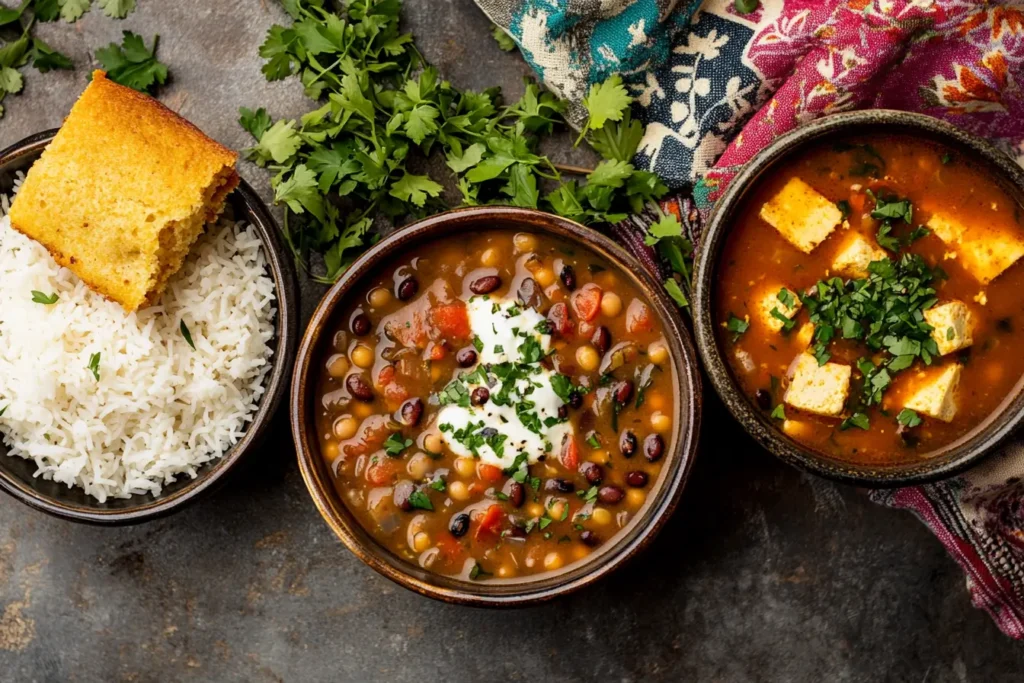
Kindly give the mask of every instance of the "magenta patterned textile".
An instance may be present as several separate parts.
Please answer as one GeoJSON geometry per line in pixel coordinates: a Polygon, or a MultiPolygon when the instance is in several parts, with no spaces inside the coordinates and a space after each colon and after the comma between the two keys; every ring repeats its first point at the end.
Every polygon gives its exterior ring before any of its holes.
{"type": "MultiPolygon", "coordinates": [[[[695,187],[695,199],[703,209],[709,208],[743,164],[774,137],[818,116],[851,109],[883,107],[912,110],[936,116],[987,138],[1024,164],[1024,4],[971,2],[966,0],[787,0],[783,2],[764,2],[753,18],[756,26],[744,58],[765,79],[756,110],[695,187]]],[[[1024,639],[1024,435],[1016,435],[1011,443],[978,467],[946,482],[871,494],[876,502],[914,512],[933,532],[965,572],[974,605],[987,611],[1008,636],[1024,639]]]]}

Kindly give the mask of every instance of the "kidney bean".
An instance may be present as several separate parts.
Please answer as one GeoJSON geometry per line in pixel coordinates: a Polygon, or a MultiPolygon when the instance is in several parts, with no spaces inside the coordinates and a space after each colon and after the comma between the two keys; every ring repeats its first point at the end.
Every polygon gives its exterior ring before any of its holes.
{"type": "Polygon", "coordinates": [[[755,398],[758,406],[763,410],[769,410],[771,407],[771,395],[766,389],[758,389],[755,394],[755,398]]]}
{"type": "Polygon", "coordinates": [[[366,402],[372,401],[374,397],[374,393],[372,387],[362,375],[358,374],[350,374],[346,379],[346,387],[348,391],[355,399],[366,402]]]}
{"type": "Polygon", "coordinates": [[[525,278],[520,284],[517,293],[517,299],[520,304],[525,307],[537,309],[543,304],[543,296],[542,289],[536,281],[532,278],[525,278]]]}
{"type": "Polygon", "coordinates": [[[402,280],[398,285],[396,289],[396,294],[399,299],[406,302],[417,294],[419,288],[419,284],[416,278],[410,276],[402,280]]]}
{"type": "Polygon", "coordinates": [[[599,326],[594,332],[591,338],[591,343],[599,353],[603,354],[607,352],[611,345],[612,340],[610,332],[606,326],[599,326]]]}
{"type": "Polygon", "coordinates": [[[620,487],[612,485],[608,485],[600,488],[597,495],[599,501],[604,504],[609,505],[613,505],[619,503],[625,497],[625,492],[620,487]]]}
{"type": "Polygon", "coordinates": [[[567,405],[562,405],[558,407],[558,416],[560,420],[566,420],[569,414],[567,405]]]}
{"type": "Polygon", "coordinates": [[[475,365],[477,361],[477,353],[475,349],[471,347],[466,347],[459,350],[456,355],[456,361],[460,367],[466,368],[475,365]]]}
{"type": "Polygon", "coordinates": [[[544,489],[549,492],[568,493],[574,492],[575,488],[574,483],[566,479],[556,478],[545,480],[544,489]]]}
{"type": "Polygon", "coordinates": [[[599,485],[603,479],[603,470],[599,464],[592,462],[582,462],[579,467],[578,470],[586,479],[589,484],[594,485],[599,485]]]}
{"type": "Polygon", "coordinates": [[[600,537],[594,532],[590,530],[583,530],[580,535],[580,541],[589,547],[597,547],[601,542],[600,537]]]}
{"type": "Polygon", "coordinates": [[[449,525],[449,530],[452,535],[457,538],[464,536],[470,528],[470,516],[465,513],[458,513],[451,518],[449,525]]]}
{"type": "Polygon", "coordinates": [[[642,488],[646,486],[648,482],[648,475],[642,471],[637,470],[628,472],[626,476],[626,483],[630,486],[636,488],[642,488]]]}
{"type": "Polygon", "coordinates": [[[576,290],[577,282],[576,275],[574,269],[569,265],[567,264],[562,267],[560,274],[560,278],[564,286],[570,291],[576,290]]]}
{"type": "Polygon", "coordinates": [[[634,389],[632,381],[628,380],[619,382],[615,385],[614,394],[615,401],[621,405],[624,405],[629,402],[633,395],[633,391],[634,389]]]}
{"type": "Polygon", "coordinates": [[[502,283],[501,278],[495,275],[489,275],[478,278],[469,284],[470,291],[474,294],[482,295],[491,293],[500,287],[502,283]]]}
{"type": "Polygon", "coordinates": [[[474,389],[471,394],[471,401],[473,405],[480,406],[486,404],[490,397],[489,390],[485,387],[481,386],[474,389]]]}
{"type": "Polygon", "coordinates": [[[619,440],[619,448],[622,455],[627,458],[632,457],[636,452],[638,444],[637,438],[631,430],[625,429],[621,434],[619,440]]]}
{"type": "Polygon", "coordinates": [[[371,331],[372,325],[369,317],[364,312],[360,312],[353,316],[350,322],[350,331],[357,336],[365,336],[371,331]]]}
{"type": "Polygon", "coordinates": [[[643,446],[645,458],[652,463],[660,460],[664,452],[664,442],[661,436],[657,434],[651,434],[646,437],[643,446]]]}
{"type": "Polygon", "coordinates": [[[423,401],[417,397],[406,400],[401,406],[396,417],[397,421],[406,426],[415,426],[420,421],[424,408],[423,401]]]}
{"type": "Polygon", "coordinates": [[[551,306],[547,314],[547,319],[551,326],[553,332],[558,335],[564,337],[568,337],[573,332],[573,326],[568,307],[565,303],[560,302],[551,306]]]}
{"type": "Polygon", "coordinates": [[[393,502],[396,507],[404,511],[408,511],[412,509],[410,498],[415,490],[415,485],[410,480],[401,480],[395,486],[393,492],[393,502]]]}
{"type": "Polygon", "coordinates": [[[504,491],[508,497],[508,502],[515,508],[519,508],[524,503],[526,494],[525,487],[520,483],[513,480],[509,480],[504,491]]]}

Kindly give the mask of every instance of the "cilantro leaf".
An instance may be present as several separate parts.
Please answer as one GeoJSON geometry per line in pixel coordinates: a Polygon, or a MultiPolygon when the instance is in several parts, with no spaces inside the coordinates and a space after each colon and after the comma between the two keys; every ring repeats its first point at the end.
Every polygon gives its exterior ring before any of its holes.
{"type": "Polygon", "coordinates": [[[515,42],[510,35],[497,25],[492,25],[491,32],[500,49],[507,52],[514,50],[516,46],[515,42]]]}
{"type": "Polygon", "coordinates": [[[621,77],[616,74],[603,83],[591,85],[588,95],[583,99],[583,105],[588,111],[588,120],[585,129],[600,130],[607,121],[621,121],[624,111],[628,109],[632,100],[622,83],[621,77]]]}
{"type": "Polygon", "coordinates": [[[196,351],[196,347],[192,337],[190,331],[185,322],[184,319],[182,319],[179,326],[179,330],[182,336],[192,349],[196,351]]]}
{"type": "Polygon", "coordinates": [[[651,224],[648,229],[648,234],[645,238],[645,243],[652,246],[656,244],[663,238],[678,237],[682,237],[682,226],[678,220],[673,214],[669,213],[661,216],[656,222],[651,224]]]}
{"type": "Polygon", "coordinates": [[[106,16],[113,18],[122,19],[136,9],[136,0],[98,0],[98,3],[106,16]]]}
{"type": "Polygon", "coordinates": [[[868,417],[864,413],[856,412],[849,417],[842,421],[839,428],[844,431],[854,427],[865,430],[870,429],[870,422],[868,417]]]}
{"type": "Polygon", "coordinates": [[[417,509],[421,509],[429,511],[433,511],[434,509],[433,505],[427,493],[419,489],[417,489],[410,494],[408,500],[412,508],[417,509]]]}
{"type": "Polygon", "coordinates": [[[259,141],[272,124],[270,117],[264,108],[260,108],[255,111],[243,107],[238,110],[240,115],[239,124],[258,141],[259,141]]]}
{"type": "Polygon", "coordinates": [[[40,291],[32,290],[32,302],[45,305],[52,305],[56,303],[59,298],[55,292],[48,295],[40,291]]]}
{"type": "Polygon", "coordinates": [[[108,77],[115,82],[142,92],[150,93],[154,86],[164,84],[169,76],[168,67],[156,59],[156,53],[159,36],[154,37],[151,49],[147,48],[142,37],[129,31],[124,31],[122,44],[111,43],[107,47],[96,50],[95,56],[106,71],[108,77]]]}
{"type": "Polygon", "coordinates": [[[392,185],[390,195],[399,199],[410,202],[417,206],[421,207],[425,204],[427,197],[437,197],[441,194],[443,187],[426,176],[406,173],[401,179],[392,185]]]}
{"type": "Polygon", "coordinates": [[[74,68],[73,62],[65,55],[55,50],[39,38],[33,38],[31,54],[31,59],[34,67],[42,73],[46,73],[52,70],[69,70],[74,68]]]}
{"type": "Polygon", "coordinates": [[[667,292],[670,296],[680,308],[685,308],[689,306],[688,298],[676,280],[671,278],[665,281],[664,285],[667,292]]]}
{"type": "Polygon", "coordinates": [[[908,408],[903,408],[897,416],[897,420],[899,424],[912,428],[922,424],[922,420],[916,412],[908,408]]]}
{"type": "Polygon", "coordinates": [[[771,418],[779,420],[787,420],[784,407],[784,404],[780,403],[773,409],[770,415],[771,418]]]}
{"type": "Polygon", "coordinates": [[[386,454],[391,457],[399,457],[404,450],[412,446],[413,442],[411,439],[404,438],[400,432],[393,432],[385,441],[383,445],[386,454]]]}
{"type": "Polygon", "coordinates": [[[60,17],[66,21],[73,23],[90,9],[91,0],[59,0],[60,12],[60,17]]]}
{"type": "Polygon", "coordinates": [[[733,333],[733,342],[737,341],[739,337],[747,331],[749,327],[749,321],[741,319],[730,313],[729,318],[726,324],[726,329],[733,333]]]}
{"type": "Polygon", "coordinates": [[[100,373],[99,366],[101,358],[101,354],[98,352],[90,355],[90,359],[87,368],[94,376],[98,382],[100,378],[100,373]]]}

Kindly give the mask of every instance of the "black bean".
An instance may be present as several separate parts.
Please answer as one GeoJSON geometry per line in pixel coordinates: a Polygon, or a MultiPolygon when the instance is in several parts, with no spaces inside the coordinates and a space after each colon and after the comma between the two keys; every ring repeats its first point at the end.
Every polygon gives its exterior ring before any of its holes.
{"type": "Polygon", "coordinates": [[[406,426],[413,426],[417,425],[421,418],[424,408],[423,401],[417,397],[406,400],[401,406],[396,417],[397,421],[406,426]]]}
{"type": "Polygon", "coordinates": [[[397,297],[403,301],[407,301],[416,295],[419,288],[419,284],[416,278],[410,276],[405,278],[397,285],[396,292],[397,297]]]}
{"type": "Polygon", "coordinates": [[[566,420],[569,414],[567,406],[563,404],[558,407],[558,416],[560,420],[566,420]]]}
{"type": "Polygon", "coordinates": [[[570,265],[566,264],[562,268],[560,275],[561,280],[564,286],[570,291],[575,290],[577,285],[576,275],[574,270],[570,265]]]}
{"type": "Polygon", "coordinates": [[[574,483],[566,479],[558,478],[553,478],[545,481],[544,487],[546,491],[550,492],[569,493],[573,492],[575,489],[574,483]]]}
{"type": "Polygon", "coordinates": [[[621,433],[619,441],[619,448],[622,455],[627,458],[632,457],[636,452],[638,444],[637,438],[631,430],[626,429],[621,433]]]}
{"type": "Polygon", "coordinates": [[[633,391],[634,389],[632,381],[628,380],[617,382],[614,389],[614,400],[621,405],[624,405],[629,402],[633,395],[633,391]]]}
{"type": "Polygon", "coordinates": [[[410,480],[401,480],[395,486],[393,492],[393,502],[396,507],[404,511],[408,511],[412,509],[410,498],[415,490],[415,485],[410,480]]]}
{"type": "Polygon", "coordinates": [[[644,441],[643,449],[645,458],[652,463],[660,460],[664,452],[664,443],[662,437],[657,434],[650,434],[644,441]]]}
{"type": "Polygon", "coordinates": [[[475,365],[477,361],[477,353],[475,349],[471,347],[466,347],[459,350],[456,355],[456,361],[460,367],[466,368],[475,365]]]}
{"type": "Polygon", "coordinates": [[[520,483],[513,480],[509,480],[505,492],[508,497],[508,501],[514,508],[518,508],[524,503],[526,494],[525,487],[520,483]]]}
{"type": "Polygon", "coordinates": [[[619,503],[625,497],[625,492],[618,486],[609,485],[599,488],[597,496],[599,501],[604,504],[609,505],[613,505],[619,503]]]}
{"type": "Polygon", "coordinates": [[[471,394],[471,401],[473,405],[480,406],[486,404],[490,397],[489,390],[485,387],[481,386],[474,389],[471,394]]]}
{"type": "Polygon", "coordinates": [[[457,538],[464,536],[470,528],[470,516],[466,513],[458,513],[451,518],[449,525],[449,530],[452,535],[457,538]]]}
{"type": "Polygon", "coordinates": [[[646,486],[648,482],[648,476],[645,472],[637,470],[628,472],[626,476],[626,483],[630,486],[636,488],[642,488],[646,486]]]}
{"type": "Polygon", "coordinates": [[[371,331],[372,325],[369,317],[364,312],[359,312],[353,316],[350,322],[350,331],[357,336],[365,336],[371,331]]]}
{"type": "Polygon", "coordinates": [[[536,281],[532,278],[525,278],[520,284],[517,291],[517,299],[522,306],[535,309],[540,308],[543,302],[543,296],[542,289],[536,281]]]}
{"type": "Polygon", "coordinates": [[[579,409],[582,405],[583,401],[582,396],[579,392],[574,392],[571,394],[569,403],[570,407],[574,409],[579,409]]]}
{"type": "Polygon", "coordinates": [[[896,430],[897,435],[900,437],[904,445],[909,447],[913,447],[917,445],[920,439],[916,429],[903,424],[899,424],[896,430]]]}
{"type": "Polygon", "coordinates": [[[592,335],[591,339],[591,343],[599,353],[604,354],[611,346],[612,339],[610,332],[606,326],[599,326],[592,335]]]}
{"type": "Polygon", "coordinates": [[[583,530],[580,535],[580,541],[589,547],[597,547],[601,542],[600,537],[594,532],[590,530],[583,530]]]}
{"type": "Polygon", "coordinates": [[[603,479],[603,470],[599,464],[592,462],[582,462],[579,466],[578,470],[586,479],[589,484],[594,485],[599,485],[603,479]]]}
{"type": "Polygon", "coordinates": [[[372,387],[362,375],[358,374],[350,374],[346,379],[346,388],[353,398],[361,401],[368,402],[372,401],[374,397],[374,393],[372,387]]]}
{"type": "Polygon", "coordinates": [[[755,398],[758,406],[763,410],[769,410],[771,407],[771,396],[770,392],[764,389],[758,389],[755,394],[755,398]]]}
{"type": "Polygon", "coordinates": [[[495,275],[489,275],[475,279],[469,286],[470,290],[473,294],[482,295],[491,293],[500,287],[502,283],[501,278],[495,275]]]}

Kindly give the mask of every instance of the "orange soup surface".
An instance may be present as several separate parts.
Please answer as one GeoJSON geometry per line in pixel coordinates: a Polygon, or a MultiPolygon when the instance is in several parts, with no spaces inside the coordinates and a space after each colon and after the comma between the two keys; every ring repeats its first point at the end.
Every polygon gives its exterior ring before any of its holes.
{"type": "Polygon", "coordinates": [[[366,529],[395,554],[432,571],[475,581],[513,579],[565,569],[612,541],[635,518],[658,487],[675,425],[675,378],[663,328],[651,306],[629,279],[594,253],[545,235],[492,230],[442,239],[406,255],[376,274],[339,318],[332,345],[323,356],[317,412],[321,451],[332,467],[341,497],[366,529]]]}
{"type": "Polygon", "coordinates": [[[1024,370],[1020,330],[1024,329],[1024,236],[1020,207],[980,165],[932,142],[905,136],[871,136],[816,143],[763,176],[747,197],[721,253],[714,303],[720,345],[743,391],[792,439],[828,455],[860,464],[908,463],[961,438],[992,414],[1013,390],[1024,370]]]}

